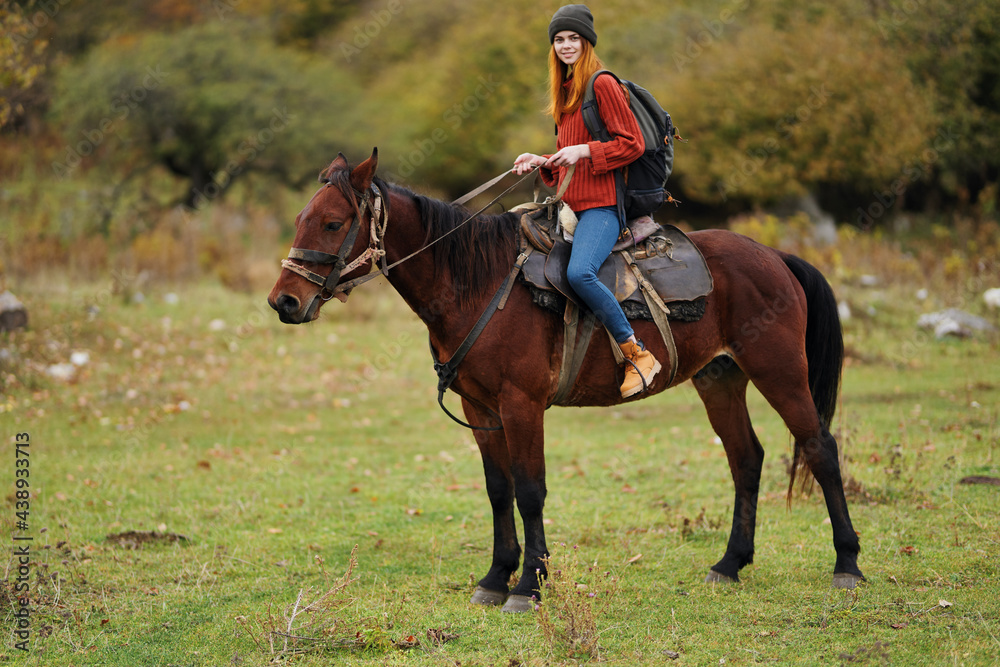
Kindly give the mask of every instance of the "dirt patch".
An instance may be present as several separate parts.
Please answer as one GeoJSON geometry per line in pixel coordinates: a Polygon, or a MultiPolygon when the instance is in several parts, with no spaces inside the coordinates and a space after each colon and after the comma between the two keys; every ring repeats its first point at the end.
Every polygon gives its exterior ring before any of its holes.
{"type": "Polygon", "coordinates": [[[960,484],[980,484],[1000,486],[1000,478],[981,476],[969,476],[960,480],[960,484]]]}
{"type": "Polygon", "coordinates": [[[163,533],[156,531],[128,531],[120,533],[106,535],[106,541],[116,546],[128,549],[137,549],[146,545],[181,543],[190,542],[189,538],[183,535],[172,533],[163,533]]]}

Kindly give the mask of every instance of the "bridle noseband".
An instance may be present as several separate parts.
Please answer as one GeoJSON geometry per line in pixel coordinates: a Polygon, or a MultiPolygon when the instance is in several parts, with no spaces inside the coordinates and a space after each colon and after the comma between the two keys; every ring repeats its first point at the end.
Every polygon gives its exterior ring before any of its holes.
{"type": "MultiPolygon", "coordinates": [[[[371,259],[373,271],[378,260],[382,260],[381,273],[387,274],[385,263],[384,237],[388,223],[388,209],[385,203],[385,197],[380,188],[373,184],[363,193],[354,191],[355,216],[337,254],[332,254],[321,251],[292,247],[287,258],[282,260],[281,266],[321,287],[320,297],[325,301],[334,297],[337,292],[342,292],[346,295],[357,285],[356,281],[340,284],[340,277],[355,270],[371,259]],[[360,230],[362,219],[367,211],[371,225],[369,247],[351,262],[347,264],[347,259],[353,248],[360,230]],[[290,260],[299,260],[305,262],[319,264],[331,264],[332,268],[327,276],[322,276],[290,260]]],[[[332,186],[331,182],[327,180],[327,187],[332,186]]]]}

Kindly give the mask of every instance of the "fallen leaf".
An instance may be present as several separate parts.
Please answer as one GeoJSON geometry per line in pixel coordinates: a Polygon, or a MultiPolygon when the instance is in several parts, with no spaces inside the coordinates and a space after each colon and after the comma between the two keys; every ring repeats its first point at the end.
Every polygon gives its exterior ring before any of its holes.
{"type": "Polygon", "coordinates": [[[283,529],[277,528],[269,528],[268,527],[267,532],[273,534],[279,534],[283,532],[283,529]]]}
{"type": "Polygon", "coordinates": [[[945,600],[941,599],[938,604],[941,608],[947,608],[953,606],[953,603],[950,602],[945,600]]]}
{"type": "Polygon", "coordinates": [[[644,556],[640,553],[628,559],[627,563],[632,564],[637,562],[644,556]]]}
{"type": "Polygon", "coordinates": [[[896,623],[889,626],[893,629],[897,630],[906,628],[908,625],[908,623],[896,623]]]}
{"type": "Polygon", "coordinates": [[[445,629],[430,628],[425,632],[428,639],[433,646],[440,646],[447,642],[457,639],[460,635],[447,632],[445,629]]]}
{"type": "Polygon", "coordinates": [[[401,649],[408,649],[413,648],[419,646],[419,640],[415,636],[411,635],[401,639],[395,643],[396,648],[401,649]]]}
{"type": "Polygon", "coordinates": [[[666,650],[662,653],[671,660],[675,660],[680,658],[680,654],[678,652],[666,650]]]}

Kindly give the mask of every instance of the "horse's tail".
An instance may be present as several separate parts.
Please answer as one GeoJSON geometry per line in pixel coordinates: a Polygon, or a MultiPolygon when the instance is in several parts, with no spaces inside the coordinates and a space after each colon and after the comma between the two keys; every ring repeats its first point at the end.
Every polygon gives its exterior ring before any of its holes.
{"type": "MultiPolygon", "coordinates": [[[[804,290],[807,304],[807,319],[805,344],[808,367],[808,379],[811,395],[824,429],[831,425],[837,406],[844,356],[844,343],[837,302],[832,289],[821,272],[806,261],[793,255],[783,254],[782,259],[804,290]]],[[[790,500],[800,460],[800,444],[795,442],[789,489],[790,500]]]]}

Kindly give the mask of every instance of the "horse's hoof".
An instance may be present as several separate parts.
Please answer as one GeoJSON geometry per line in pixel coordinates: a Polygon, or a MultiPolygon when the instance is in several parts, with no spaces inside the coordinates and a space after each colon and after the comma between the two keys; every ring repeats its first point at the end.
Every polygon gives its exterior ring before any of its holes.
{"type": "Polygon", "coordinates": [[[535,601],[532,597],[521,595],[510,595],[507,599],[502,609],[502,612],[509,613],[520,613],[533,611],[534,607],[535,601]]]}
{"type": "Polygon", "coordinates": [[[496,606],[503,605],[507,597],[505,593],[489,590],[478,585],[469,603],[486,606],[496,606]]]}
{"type": "Polygon", "coordinates": [[[834,588],[851,590],[855,588],[859,582],[865,579],[861,576],[848,573],[835,573],[833,576],[833,586],[834,588]]]}
{"type": "Polygon", "coordinates": [[[710,570],[709,574],[705,577],[705,583],[734,584],[738,583],[737,580],[720,573],[714,570],[710,570]]]}

